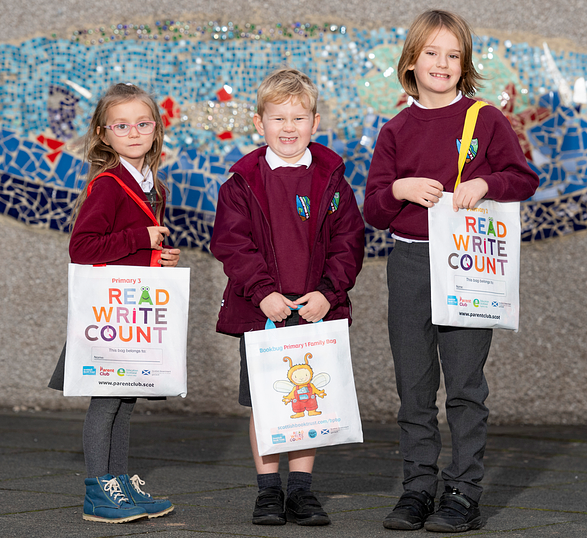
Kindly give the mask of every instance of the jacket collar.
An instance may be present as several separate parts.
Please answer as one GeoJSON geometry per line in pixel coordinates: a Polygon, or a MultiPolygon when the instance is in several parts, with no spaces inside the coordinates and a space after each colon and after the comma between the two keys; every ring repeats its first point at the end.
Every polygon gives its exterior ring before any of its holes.
{"type": "MultiPolygon", "coordinates": [[[[328,182],[332,173],[342,164],[340,156],[322,144],[313,142],[308,145],[319,172],[314,174],[313,181],[317,180],[324,183],[324,189],[328,182]]],[[[263,146],[253,151],[242,158],[230,168],[230,172],[237,174],[244,178],[256,193],[262,178],[258,172],[260,157],[265,157],[267,146],[263,146]]]]}
{"type": "MultiPolygon", "coordinates": [[[[313,172],[310,196],[313,205],[318,211],[316,218],[310,219],[310,244],[313,245],[318,225],[319,214],[327,214],[322,211],[322,199],[334,172],[344,164],[341,157],[333,151],[321,144],[312,142],[308,145],[313,157],[312,162],[315,167],[313,172]]],[[[230,172],[239,175],[248,185],[258,201],[265,216],[269,220],[269,205],[267,195],[263,185],[261,174],[259,168],[259,158],[265,158],[267,146],[263,146],[246,155],[231,167],[230,172]]]]}

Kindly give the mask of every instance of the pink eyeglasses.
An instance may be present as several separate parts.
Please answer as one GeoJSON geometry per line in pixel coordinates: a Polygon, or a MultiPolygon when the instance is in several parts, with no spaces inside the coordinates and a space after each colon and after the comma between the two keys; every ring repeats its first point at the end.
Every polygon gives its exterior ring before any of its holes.
{"type": "Polygon", "coordinates": [[[156,121],[143,121],[136,124],[125,123],[121,123],[110,125],[103,126],[105,128],[111,130],[116,136],[121,137],[127,136],[131,131],[132,128],[135,127],[138,133],[142,135],[147,135],[153,133],[156,125],[156,121]]]}

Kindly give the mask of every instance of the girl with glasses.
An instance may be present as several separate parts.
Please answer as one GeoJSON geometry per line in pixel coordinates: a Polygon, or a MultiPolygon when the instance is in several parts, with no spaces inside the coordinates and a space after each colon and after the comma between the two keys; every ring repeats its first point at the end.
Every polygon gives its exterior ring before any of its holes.
{"type": "MultiPolygon", "coordinates": [[[[97,104],[86,139],[86,158],[90,165],[87,182],[76,203],[69,250],[72,263],[98,265],[177,266],[180,250],[161,246],[170,231],[162,225],[166,199],[165,190],[157,175],[163,144],[163,128],[157,104],[147,93],[134,85],[121,83],[111,87],[97,104]],[[161,225],[155,227],[145,209],[151,212],[161,225]],[[129,191],[139,198],[144,207],[140,207],[129,191]]],[[[136,398],[92,397],[84,424],[83,443],[87,475],[83,519],[111,523],[120,523],[146,517],[158,517],[173,511],[171,501],[155,499],[141,489],[144,483],[137,474],[130,478],[128,472],[130,421],[136,398]]],[[[65,352],[61,357],[49,386],[63,391],[63,367],[65,352]]]]}

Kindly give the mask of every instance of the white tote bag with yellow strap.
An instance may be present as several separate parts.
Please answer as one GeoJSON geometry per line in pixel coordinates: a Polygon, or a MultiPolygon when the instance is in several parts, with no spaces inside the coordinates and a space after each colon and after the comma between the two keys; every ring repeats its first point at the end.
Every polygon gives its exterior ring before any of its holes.
{"type": "MultiPolygon", "coordinates": [[[[521,230],[519,202],[502,203],[483,199],[472,209],[453,210],[453,194],[444,192],[438,203],[428,210],[431,288],[432,322],[437,325],[464,327],[519,329],[519,275],[521,230]]],[[[485,103],[478,102],[467,111],[459,155],[459,171],[455,189],[458,185],[471,143],[478,112],[485,103]]]]}

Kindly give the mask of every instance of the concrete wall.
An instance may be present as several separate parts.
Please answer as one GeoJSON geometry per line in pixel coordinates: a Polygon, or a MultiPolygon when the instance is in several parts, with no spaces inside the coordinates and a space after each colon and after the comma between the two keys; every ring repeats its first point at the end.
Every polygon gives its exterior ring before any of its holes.
{"type": "Polygon", "coordinates": [[[584,31],[585,11],[583,0],[566,0],[562,2],[550,2],[546,0],[494,0],[490,2],[447,0],[430,1],[392,0],[385,2],[378,0],[336,0],[318,2],[314,0],[233,0],[222,2],[211,0],[117,0],[60,0],[56,2],[49,0],[2,0],[3,40],[19,39],[24,36],[68,30],[93,24],[142,22],[149,18],[206,20],[242,22],[290,22],[297,20],[307,22],[342,22],[352,27],[366,26],[371,27],[409,26],[415,15],[428,8],[443,9],[459,12],[475,27],[507,32],[508,36],[527,38],[532,34],[552,38],[562,38],[587,48],[587,35],[584,31]]]}
{"type": "MultiPolygon", "coordinates": [[[[493,423],[583,423],[587,407],[587,374],[585,322],[585,281],[587,277],[587,233],[579,233],[564,239],[523,246],[521,269],[521,329],[519,333],[499,330],[494,332],[494,341],[486,370],[491,392],[488,403],[493,423]]],[[[61,393],[47,389],[46,385],[65,339],[67,308],[67,236],[56,232],[32,229],[4,216],[0,221],[7,245],[0,260],[0,406],[51,409],[83,409],[87,404],[86,398],[63,398],[61,393]]],[[[208,255],[196,250],[183,250],[181,264],[192,268],[190,316],[188,398],[169,398],[166,402],[140,403],[144,410],[176,410],[227,415],[244,413],[237,403],[238,371],[238,340],[215,333],[216,316],[225,280],[220,264],[208,255]]],[[[367,261],[352,295],[355,322],[350,330],[356,382],[363,418],[376,420],[394,420],[398,407],[392,363],[387,336],[387,305],[385,261],[367,261]]]]}
{"type": "MultiPolygon", "coordinates": [[[[488,403],[493,423],[584,423],[587,407],[587,338],[585,334],[585,286],[587,258],[587,234],[581,233],[563,239],[524,245],[522,249],[521,282],[521,332],[495,331],[494,341],[486,370],[491,392],[488,403]]],[[[9,218],[0,218],[4,239],[0,267],[0,407],[52,409],[84,409],[88,399],[69,398],[45,388],[66,336],[68,237],[60,233],[29,228],[9,218]]],[[[350,26],[407,26],[416,13],[432,4],[403,1],[383,3],[373,0],[342,0],[335,3],[258,1],[252,9],[248,0],[238,0],[223,4],[207,1],[105,0],[101,2],[72,0],[57,3],[42,0],[26,2],[3,2],[3,39],[20,39],[41,33],[99,22],[130,22],[158,16],[241,21],[282,20],[343,21],[350,26]]],[[[199,251],[183,250],[181,264],[192,268],[192,291],[190,317],[188,398],[140,404],[142,411],[168,410],[218,414],[243,414],[236,401],[238,381],[238,340],[215,334],[214,327],[225,279],[220,265],[212,257],[199,251]]],[[[387,339],[385,261],[368,261],[352,294],[355,321],[351,333],[356,382],[363,418],[394,421],[398,406],[391,358],[387,339]]],[[[462,12],[476,28],[496,28],[492,35],[508,35],[517,40],[539,38],[519,31],[547,36],[549,43],[564,46],[587,46],[587,36],[583,33],[578,0],[552,4],[532,0],[523,2],[437,2],[432,5],[462,12]],[[554,38],[574,39],[574,44],[554,38]]]]}

